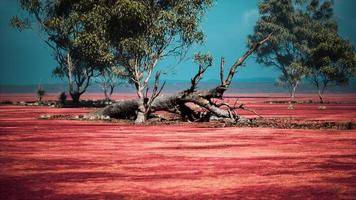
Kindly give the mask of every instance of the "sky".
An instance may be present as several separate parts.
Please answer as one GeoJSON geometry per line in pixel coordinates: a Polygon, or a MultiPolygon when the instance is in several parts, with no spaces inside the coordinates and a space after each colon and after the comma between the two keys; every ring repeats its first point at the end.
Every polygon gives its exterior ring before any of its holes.
{"type": "MultiPolygon", "coordinates": [[[[214,58],[214,65],[206,74],[204,80],[218,79],[220,57],[225,56],[225,68],[227,68],[246,51],[246,44],[247,36],[252,33],[253,27],[259,16],[257,8],[258,0],[217,0],[212,8],[207,13],[201,25],[206,37],[205,43],[201,46],[196,45],[192,47],[184,60],[179,63],[176,59],[170,58],[159,63],[159,67],[166,70],[167,74],[161,79],[170,80],[176,80],[189,81],[198,67],[193,63],[191,58],[194,52],[208,52],[212,54],[214,58]]],[[[0,84],[13,84],[18,85],[37,84],[60,83],[65,82],[52,76],[52,71],[57,65],[51,55],[51,51],[40,38],[37,32],[29,30],[19,32],[9,26],[9,18],[22,12],[17,4],[17,0],[0,0],[0,84]]],[[[340,34],[345,38],[351,40],[354,45],[356,44],[356,12],[353,11],[356,6],[356,0],[335,0],[335,11],[340,30],[340,34]]],[[[244,66],[240,68],[235,76],[235,80],[247,80],[256,81],[277,78],[279,72],[272,68],[259,65],[254,60],[254,56],[251,56],[244,66]]]]}

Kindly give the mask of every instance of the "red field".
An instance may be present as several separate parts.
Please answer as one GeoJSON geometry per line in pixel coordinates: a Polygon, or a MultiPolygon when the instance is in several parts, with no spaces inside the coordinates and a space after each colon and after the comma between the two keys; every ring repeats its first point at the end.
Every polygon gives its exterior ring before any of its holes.
{"type": "MultiPolygon", "coordinates": [[[[258,128],[207,128],[197,124],[164,125],[160,126],[141,126],[119,123],[110,123],[86,121],[50,120],[38,120],[41,114],[80,114],[89,112],[94,109],[64,109],[41,107],[0,106],[0,199],[356,199],[356,130],[305,130],[258,128]]],[[[289,110],[287,104],[264,104],[265,101],[287,99],[280,94],[266,95],[268,94],[250,95],[238,95],[239,100],[265,117],[295,117],[307,120],[323,120],[356,121],[356,95],[329,95],[327,99],[332,102],[323,110],[318,109],[318,104],[296,105],[294,110],[289,110]]],[[[310,99],[310,96],[303,95],[297,99],[310,99]]],[[[10,97],[2,96],[2,101],[10,97]]],[[[19,101],[19,96],[13,98],[19,101]]],[[[235,98],[228,98],[233,102],[235,98]]]]}

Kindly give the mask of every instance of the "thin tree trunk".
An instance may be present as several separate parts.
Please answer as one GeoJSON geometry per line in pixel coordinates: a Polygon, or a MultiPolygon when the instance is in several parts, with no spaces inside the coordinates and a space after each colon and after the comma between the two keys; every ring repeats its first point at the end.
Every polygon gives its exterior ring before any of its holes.
{"type": "Polygon", "coordinates": [[[319,88],[318,91],[318,96],[321,104],[325,103],[324,102],[323,93],[319,88]]]}
{"type": "Polygon", "coordinates": [[[296,83],[293,85],[292,84],[291,93],[291,98],[294,99],[295,97],[296,90],[298,86],[299,83],[298,82],[296,83]]]}
{"type": "Polygon", "coordinates": [[[109,95],[108,94],[107,88],[104,86],[103,89],[106,102],[107,101],[111,100],[110,99],[109,95]]]}
{"type": "Polygon", "coordinates": [[[112,95],[114,91],[115,86],[113,85],[111,85],[110,88],[110,90],[108,94],[108,100],[111,100],[112,95]]]}
{"type": "Polygon", "coordinates": [[[73,82],[73,65],[71,59],[69,51],[67,54],[67,61],[68,77],[67,75],[68,79],[68,91],[71,96],[73,100],[73,102],[73,103],[77,101],[74,100],[75,99],[74,95],[73,82]]]}

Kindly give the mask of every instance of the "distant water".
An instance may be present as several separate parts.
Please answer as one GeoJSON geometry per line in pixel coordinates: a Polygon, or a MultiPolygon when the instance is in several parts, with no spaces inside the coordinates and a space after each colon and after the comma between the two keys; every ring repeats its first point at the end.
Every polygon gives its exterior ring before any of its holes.
{"type": "MultiPolygon", "coordinates": [[[[281,87],[277,87],[273,82],[237,82],[233,83],[227,92],[230,93],[272,93],[289,92],[286,88],[281,87]]],[[[39,85],[0,85],[0,93],[30,93],[35,92],[39,85]]],[[[180,81],[178,82],[168,82],[163,90],[166,93],[170,93],[180,91],[190,87],[190,82],[184,82],[180,81]]],[[[335,93],[356,93],[356,81],[352,81],[349,85],[344,87],[336,86],[330,87],[326,92],[335,93]]],[[[66,84],[44,84],[42,86],[46,92],[51,93],[57,93],[68,90],[66,84]]],[[[317,90],[311,85],[307,83],[304,83],[298,87],[297,92],[304,93],[312,93],[317,90]]],[[[129,85],[122,85],[115,88],[115,92],[130,93],[134,93],[135,91],[133,86],[129,85]]],[[[202,82],[197,89],[207,89],[215,87],[219,83],[209,82],[202,82]]],[[[101,88],[97,85],[93,84],[88,88],[87,93],[95,93],[102,92],[101,88]]]]}

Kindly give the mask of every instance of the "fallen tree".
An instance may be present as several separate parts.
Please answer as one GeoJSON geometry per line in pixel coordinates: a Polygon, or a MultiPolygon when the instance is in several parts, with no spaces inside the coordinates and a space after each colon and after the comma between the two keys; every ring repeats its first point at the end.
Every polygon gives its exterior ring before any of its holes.
{"type": "MultiPolygon", "coordinates": [[[[271,32],[267,37],[251,46],[251,48],[240,57],[230,68],[226,78],[224,76],[224,58],[221,59],[220,72],[220,84],[213,88],[208,90],[197,90],[197,86],[202,78],[204,74],[211,65],[211,62],[200,62],[198,71],[192,79],[190,88],[170,96],[162,96],[160,94],[164,85],[159,88],[159,75],[156,76],[153,90],[150,98],[147,98],[147,93],[145,100],[150,102],[144,103],[147,107],[146,110],[149,110],[148,116],[152,116],[153,113],[159,111],[166,111],[180,115],[184,121],[209,121],[214,115],[214,117],[228,120],[232,122],[244,122],[247,120],[236,113],[236,109],[246,109],[243,104],[237,105],[230,105],[222,101],[224,93],[230,86],[238,67],[242,65],[249,56],[255,52],[258,48],[269,40],[272,34],[271,32]],[[188,104],[193,104],[201,109],[194,109],[188,104]]],[[[123,100],[108,106],[88,115],[92,118],[95,117],[102,118],[103,116],[112,118],[125,119],[136,119],[140,104],[139,100],[123,100]]]]}

